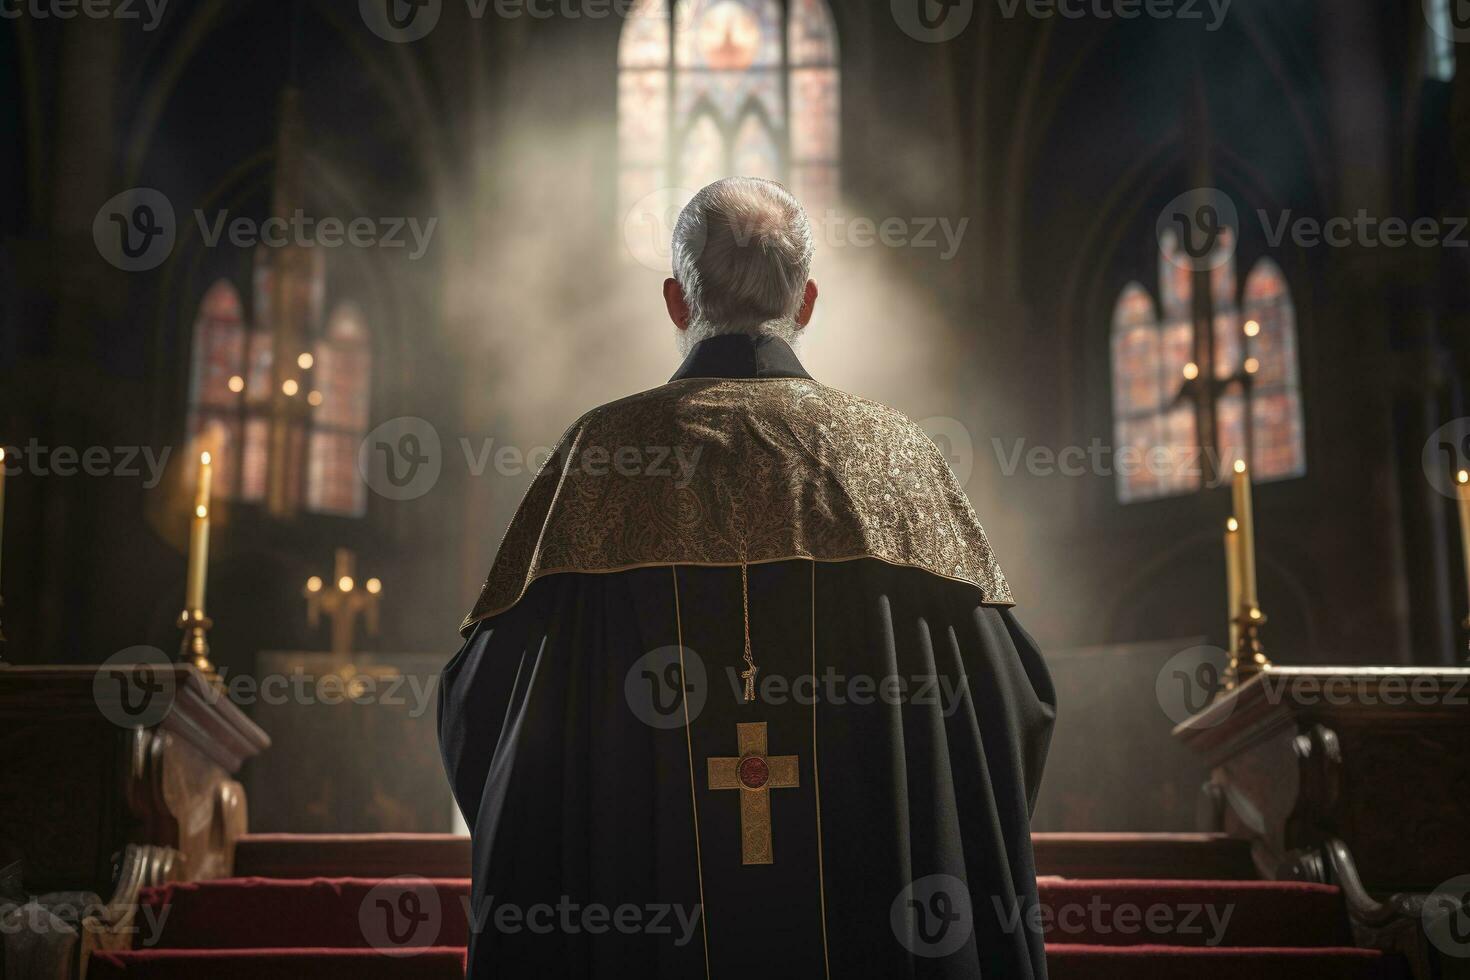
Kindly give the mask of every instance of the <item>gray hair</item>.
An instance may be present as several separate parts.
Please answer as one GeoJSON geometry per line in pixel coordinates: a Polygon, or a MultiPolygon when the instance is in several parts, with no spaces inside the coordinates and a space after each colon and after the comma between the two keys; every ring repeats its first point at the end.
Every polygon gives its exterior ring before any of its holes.
{"type": "Polygon", "coordinates": [[[728,333],[771,334],[793,343],[797,333],[796,316],[801,307],[814,249],[814,238],[807,215],[798,200],[780,183],[760,178],[732,177],[713,182],[697,193],[683,209],[674,228],[672,247],[673,275],[682,288],[690,310],[689,329],[680,332],[680,345],[685,350],[707,337],[728,333]]]}

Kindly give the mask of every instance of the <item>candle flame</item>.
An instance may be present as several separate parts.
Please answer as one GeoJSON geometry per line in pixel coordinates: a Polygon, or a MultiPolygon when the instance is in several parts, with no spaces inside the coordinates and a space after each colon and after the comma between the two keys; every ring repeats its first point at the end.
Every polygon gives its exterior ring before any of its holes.
{"type": "Polygon", "coordinates": [[[1258,321],[1254,320],[1248,320],[1244,325],[1244,332],[1247,337],[1256,337],[1260,332],[1260,325],[1258,321]]]}
{"type": "MultiPolygon", "coordinates": [[[[1463,469],[1458,472],[1456,477],[1457,483],[1464,485],[1470,482],[1470,471],[1469,471],[1463,469]]],[[[0,460],[3,460],[3,451],[0,451],[0,460]]]]}
{"type": "Polygon", "coordinates": [[[195,514],[197,518],[205,518],[208,514],[208,510],[206,506],[200,505],[195,508],[195,514]]]}
{"type": "Polygon", "coordinates": [[[0,447],[0,462],[3,462],[5,458],[5,451],[3,447],[0,447]]]}
{"type": "Polygon", "coordinates": [[[1183,375],[1188,380],[1193,380],[1197,378],[1199,374],[1199,370],[1198,365],[1193,362],[1187,362],[1183,368],[1183,375]]]}
{"type": "Polygon", "coordinates": [[[318,576],[312,576],[307,579],[306,587],[309,592],[319,592],[323,586],[323,580],[318,576]]]}
{"type": "Polygon", "coordinates": [[[1245,461],[1242,459],[1236,459],[1233,465],[1234,472],[1239,473],[1245,473],[1247,469],[1245,461]]]}
{"type": "Polygon", "coordinates": [[[1239,528],[1239,523],[1235,517],[1229,517],[1226,522],[1227,531],[1233,533],[1238,532],[1239,528]]]}
{"type": "Polygon", "coordinates": [[[367,579],[365,585],[368,592],[375,595],[380,593],[382,588],[382,582],[376,577],[367,579]]]}
{"type": "Polygon", "coordinates": [[[352,577],[348,576],[342,576],[337,583],[338,589],[342,592],[351,592],[355,587],[355,583],[352,577]]]}
{"type": "Polygon", "coordinates": [[[200,460],[203,465],[210,465],[212,462],[211,452],[205,451],[201,453],[200,460]]]}

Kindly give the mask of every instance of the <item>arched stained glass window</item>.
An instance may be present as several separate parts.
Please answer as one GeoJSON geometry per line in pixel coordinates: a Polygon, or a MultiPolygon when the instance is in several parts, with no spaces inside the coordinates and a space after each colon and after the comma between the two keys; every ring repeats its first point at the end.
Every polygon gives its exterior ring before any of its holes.
{"type": "Polygon", "coordinates": [[[1215,458],[1225,462],[1249,455],[1254,479],[1264,481],[1301,476],[1305,471],[1304,429],[1297,359],[1294,309],[1283,273],[1271,259],[1258,260],[1241,289],[1234,257],[1234,231],[1225,227],[1215,246],[1218,258],[1205,258],[1214,321],[1212,335],[1213,363],[1207,377],[1195,361],[1194,308],[1195,276],[1188,261],[1178,255],[1178,239],[1171,230],[1160,238],[1159,280],[1161,299],[1157,316],[1152,296],[1137,282],[1126,284],[1113,310],[1111,345],[1115,445],[1129,451],[1130,465],[1117,467],[1118,497],[1124,503],[1199,490],[1203,477],[1198,419],[1199,399],[1213,399],[1216,434],[1215,458]]]}
{"type": "Polygon", "coordinates": [[[839,87],[837,37],[827,0],[637,0],[622,31],[619,56],[620,201],[625,215],[641,200],[658,191],[680,187],[692,191],[720,177],[738,174],[769,177],[786,183],[811,211],[819,213],[836,205],[839,182],[839,87]]]}
{"type": "Polygon", "coordinates": [[[1284,275],[1275,262],[1264,258],[1257,263],[1245,282],[1244,303],[1247,368],[1256,367],[1252,375],[1252,435],[1254,472],[1259,479],[1287,478],[1305,473],[1304,438],[1294,308],[1284,275]]]}
{"type": "MultiPolygon", "coordinates": [[[[246,377],[250,375],[253,336],[245,323],[242,300],[233,285],[221,279],[205,292],[194,323],[194,353],[191,377],[191,404],[188,431],[214,456],[216,486],[227,497],[241,497],[240,485],[249,482],[242,473],[250,417],[244,395],[246,377]]],[[[263,455],[260,459],[260,490],[264,486],[263,455]]]]}
{"type": "Polygon", "coordinates": [[[253,317],[247,321],[239,294],[229,282],[218,281],[204,294],[194,326],[188,431],[201,447],[211,450],[215,463],[215,493],[222,499],[262,504],[266,499],[273,425],[288,429],[284,465],[293,499],[304,497],[309,512],[359,517],[365,510],[365,488],[356,468],[356,455],[368,423],[372,355],[362,311],[352,304],[340,304],[323,330],[319,328],[325,294],[325,267],[319,252],[311,257],[306,275],[293,284],[305,311],[310,336],[301,349],[290,351],[292,395],[283,403],[276,398],[272,319],[277,288],[268,250],[257,252],[252,284],[255,297],[253,317]]]}
{"type": "Polygon", "coordinates": [[[357,453],[368,427],[369,406],[367,385],[371,361],[366,327],[360,309],[347,302],[336,309],[316,347],[314,370],[315,389],[310,397],[321,401],[315,409],[309,443],[307,474],[307,507],[313,511],[352,516],[363,512],[365,504],[365,485],[357,473],[357,453]]]}

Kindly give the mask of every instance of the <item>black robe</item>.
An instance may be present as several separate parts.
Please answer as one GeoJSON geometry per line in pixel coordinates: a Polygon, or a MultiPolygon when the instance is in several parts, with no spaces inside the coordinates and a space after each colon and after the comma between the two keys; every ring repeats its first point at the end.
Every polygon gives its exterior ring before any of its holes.
{"type": "MultiPolygon", "coordinates": [[[[745,628],[740,569],[673,565],[600,574],[558,573],[535,580],[514,606],[479,622],[442,675],[439,731],[446,768],[474,840],[470,977],[822,978],[829,977],[1045,978],[1044,942],[1035,927],[1036,883],[1028,825],[1055,713],[1053,688],[1039,653],[1008,607],[984,603],[972,585],[863,557],[839,562],[777,561],[748,568],[749,636],[758,667],[756,702],[743,702],[741,681],[745,628]],[[789,785],[767,786],[770,864],[742,863],[742,789],[711,788],[711,758],[735,764],[738,724],[764,723],[769,763],[755,778],[790,768],[789,785]]],[[[781,341],[727,337],[698,344],[677,377],[806,377],[781,341]]]]}

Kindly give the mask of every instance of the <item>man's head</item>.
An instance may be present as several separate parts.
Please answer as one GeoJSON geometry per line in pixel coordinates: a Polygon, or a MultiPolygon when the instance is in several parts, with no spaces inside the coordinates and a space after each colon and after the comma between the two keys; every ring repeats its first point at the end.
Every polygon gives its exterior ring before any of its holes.
{"type": "Polygon", "coordinates": [[[817,296],[817,285],[808,278],[815,244],[809,221],[800,203],[778,182],[758,178],[734,177],[718,181],[702,189],[682,210],[674,230],[672,247],[673,277],[665,281],[664,293],[669,314],[677,328],[681,352],[708,337],[726,333],[773,334],[790,343],[810,320],[817,296]]]}

